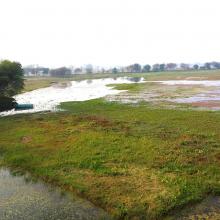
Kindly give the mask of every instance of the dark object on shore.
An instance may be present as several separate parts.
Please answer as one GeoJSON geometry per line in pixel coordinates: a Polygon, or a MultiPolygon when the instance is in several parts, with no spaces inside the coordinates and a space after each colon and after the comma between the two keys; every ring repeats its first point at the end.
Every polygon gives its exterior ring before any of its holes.
{"type": "Polygon", "coordinates": [[[29,110],[34,108],[33,104],[16,104],[15,109],[16,111],[21,110],[29,110]]]}
{"type": "Polygon", "coordinates": [[[17,104],[15,100],[15,99],[9,97],[1,96],[0,99],[0,112],[5,111],[11,110],[14,109],[17,104]]]}

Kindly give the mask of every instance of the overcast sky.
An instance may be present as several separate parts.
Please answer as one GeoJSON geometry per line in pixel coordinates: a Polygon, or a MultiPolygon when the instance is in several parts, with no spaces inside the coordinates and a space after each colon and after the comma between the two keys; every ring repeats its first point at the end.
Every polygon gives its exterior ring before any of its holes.
{"type": "Polygon", "coordinates": [[[7,59],[19,61],[24,65],[31,64],[37,64],[55,67],[66,65],[72,65],[76,66],[90,63],[96,65],[110,66],[119,65],[125,65],[137,62],[141,64],[171,62],[189,62],[220,61],[220,1],[218,0],[0,0],[0,59],[7,59]]]}

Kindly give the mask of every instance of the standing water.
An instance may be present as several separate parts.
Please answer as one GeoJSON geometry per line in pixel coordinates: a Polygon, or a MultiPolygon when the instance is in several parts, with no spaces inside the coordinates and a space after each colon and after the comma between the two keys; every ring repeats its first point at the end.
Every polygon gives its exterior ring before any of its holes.
{"type": "Polygon", "coordinates": [[[62,102],[73,101],[83,101],[103,97],[107,95],[120,93],[121,91],[113,89],[106,85],[112,84],[133,83],[142,82],[145,80],[142,78],[137,78],[121,77],[116,79],[111,78],[91,80],[75,81],[69,82],[64,84],[60,84],[45,88],[39,89],[29,92],[18,95],[14,97],[19,104],[34,104],[34,110],[16,111],[12,110],[7,112],[0,113],[0,116],[10,115],[14,114],[23,113],[30,113],[44,111],[55,111],[57,106],[62,102]]]}
{"type": "Polygon", "coordinates": [[[20,176],[12,175],[8,169],[0,169],[0,219],[3,220],[69,220],[82,220],[111,219],[103,210],[96,207],[87,201],[74,197],[70,194],[66,193],[62,193],[58,188],[50,186],[42,182],[33,182],[30,177],[24,176],[20,176]]]}

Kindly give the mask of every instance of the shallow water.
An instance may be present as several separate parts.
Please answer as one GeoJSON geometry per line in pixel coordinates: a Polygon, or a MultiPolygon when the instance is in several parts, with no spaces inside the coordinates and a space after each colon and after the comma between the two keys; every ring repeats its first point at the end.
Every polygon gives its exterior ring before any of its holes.
{"type": "Polygon", "coordinates": [[[194,80],[170,80],[166,81],[151,81],[154,82],[159,83],[164,85],[173,86],[199,86],[210,87],[203,90],[205,91],[188,97],[170,98],[166,99],[166,101],[174,102],[179,103],[201,103],[200,107],[207,107],[208,103],[210,103],[208,108],[219,109],[220,107],[220,102],[217,106],[212,107],[211,104],[214,102],[219,102],[220,100],[220,80],[194,80]]]}
{"type": "Polygon", "coordinates": [[[184,98],[170,99],[169,100],[169,101],[173,101],[179,103],[192,103],[196,102],[211,101],[220,101],[220,93],[218,97],[214,97],[202,94],[197,94],[199,95],[184,98]]]}
{"type": "Polygon", "coordinates": [[[209,86],[213,86],[220,87],[220,80],[168,80],[166,81],[147,81],[149,82],[153,82],[160,83],[166,85],[198,85],[209,86]]]}
{"type": "Polygon", "coordinates": [[[142,101],[152,103],[153,105],[157,105],[170,108],[180,107],[179,103],[188,104],[194,107],[202,109],[219,110],[220,108],[220,80],[210,81],[212,80],[202,80],[198,81],[194,80],[168,80],[166,81],[145,81],[146,85],[145,89],[139,92],[126,92],[118,94],[112,95],[107,96],[107,100],[112,101],[118,101],[124,103],[137,103],[142,101]]]}
{"type": "Polygon", "coordinates": [[[107,95],[120,93],[121,91],[113,89],[107,86],[109,84],[135,83],[139,82],[143,82],[145,80],[142,78],[137,78],[122,77],[118,78],[111,78],[91,80],[73,81],[68,83],[64,83],[48,87],[21,94],[14,97],[19,104],[34,104],[34,110],[17,111],[11,110],[13,111],[4,112],[0,113],[1,116],[10,115],[21,113],[30,113],[44,111],[55,111],[57,106],[62,102],[73,101],[83,101],[103,97],[107,95]]]}
{"type": "Polygon", "coordinates": [[[7,169],[0,169],[0,220],[26,220],[24,219],[32,220],[70,220],[110,219],[110,217],[102,210],[94,206],[90,203],[86,201],[76,197],[74,197],[70,194],[66,193],[62,193],[58,188],[50,186],[42,182],[34,182],[27,176],[18,176],[14,175],[7,169]]]}

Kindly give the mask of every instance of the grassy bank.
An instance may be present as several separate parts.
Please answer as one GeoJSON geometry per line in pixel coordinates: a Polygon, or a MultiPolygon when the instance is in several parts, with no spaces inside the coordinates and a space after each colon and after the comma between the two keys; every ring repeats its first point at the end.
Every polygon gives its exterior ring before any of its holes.
{"type": "Polygon", "coordinates": [[[3,157],[2,164],[27,170],[35,175],[73,191],[81,195],[109,212],[117,218],[130,218],[134,217],[152,219],[160,218],[171,210],[192,202],[198,201],[210,194],[220,194],[220,112],[183,111],[163,109],[152,109],[148,106],[143,104],[137,105],[129,105],[107,102],[101,99],[83,102],[62,103],[62,107],[69,110],[65,112],[44,114],[20,115],[0,118],[0,152],[3,157]]]}
{"type": "Polygon", "coordinates": [[[50,77],[26,77],[25,79],[25,83],[24,87],[23,92],[28,92],[36,89],[48,87],[52,85],[53,84],[57,83],[61,83],[71,81],[71,79],[70,78],[66,78],[50,77]]]}

